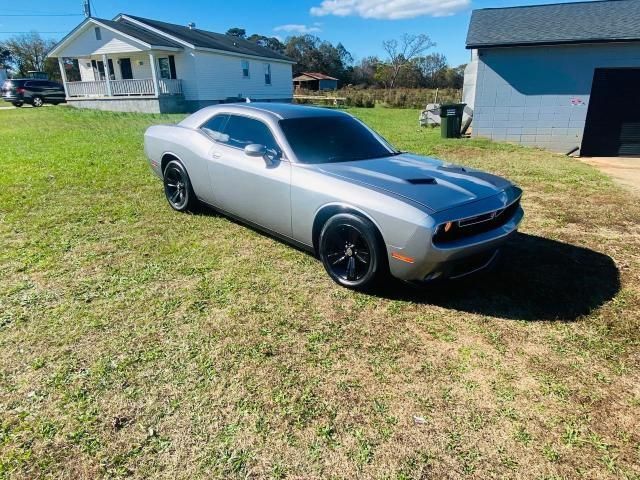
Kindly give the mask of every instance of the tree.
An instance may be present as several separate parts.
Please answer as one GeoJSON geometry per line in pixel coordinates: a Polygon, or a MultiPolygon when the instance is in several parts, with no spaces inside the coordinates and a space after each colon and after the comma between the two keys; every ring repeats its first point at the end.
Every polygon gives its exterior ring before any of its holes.
{"type": "Polygon", "coordinates": [[[334,45],[327,41],[323,41],[317,37],[312,35],[301,35],[287,38],[286,45],[284,53],[298,63],[294,67],[294,73],[298,74],[305,71],[324,73],[335,77],[343,81],[348,75],[348,71],[353,59],[351,55],[341,43],[334,45]]]}
{"type": "Polygon", "coordinates": [[[358,64],[353,67],[349,82],[356,85],[373,85],[376,81],[375,77],[377,65],[381,63],[377,57],[373,56],[363,58],[358,64]]]}
{"type": "Polygon", "coordinates": [[[425,87],[430,88],[442,87],[438,83],[438,79],[442,76],[442,72],[446,70],[448,66],[446,57],[442,54],[438,53],[435,53],[425,56],[416,57],[413,62],[418,70],[419,70],[422,77],[422,82],[425,87]]]}
{"type": "Polygon", "coordinates": [[[399,43],[396,39],[383,41],[383,48],[389,57],[388,62],[391,71],[386,84],[389,88],[393,88],[400,73],[401,69],[408,65],[415,57],[420,55],[428,49],[435,45],[428,35],[422,34],[418,35],[404,34],[399,43]]]}
{"type": "Polygon", "coordinates": [[[4,44],[0,43],[0,69],[9,69],[12,62],[12,57],[11,52],[4,44]]]}
{"type": "Polygon", "coordinates": [[[280,53],[284,53],[285,46],[278,38],[274,37],[268,37],[261,35],[257,34],[253,34],[246,39],[249,41],[255,43],[263,47],[268,48],[272,50],[280,53]]]}
{"type": "Polygon", "coordinates": [[[235,27],[228,30],[227,29],[226,35],[242,38],[246,38],[246,30],[242,28],[235,27]]]}
{"type": "Polygon", "coordinates": [[[29,71],[33,70],[47,72],[51,77],[58,78],[59,74],[57,63],[54,59],[47,59],[46,55],[53,47],[58,42],[50,39],[42,39],[36,31],[30,33],[12,37],[5,41],[4,48],[10,52],[10,61],[9,65],[21,75],[23,76],[29,71]]]}

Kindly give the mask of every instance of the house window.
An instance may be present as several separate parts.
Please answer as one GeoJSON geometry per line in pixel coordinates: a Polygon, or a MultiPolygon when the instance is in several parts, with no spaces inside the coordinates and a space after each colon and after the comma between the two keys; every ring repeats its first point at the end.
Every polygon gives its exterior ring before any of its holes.
{"type": "Polygon", "coordinates": [[[249,61],[245,60],[242,60],[241,63],[242,70],[242,74],[243,78],[249,78],[249,61]]]}
{"type": "Polygon", "coordinates": [[[101,31],[100,27],[95,27],[94,32],[95,30],[95,36],[96,40],[100,40],[102,39],[101,35],[101,31]]]}
{"type": "Polygon", "coordinates": [[[164,57],[158,58],[158,65],[160,74],[160,78],[167,79],[177,79],[174,55],[170,55],[169,57],[164,57]]]}
{"type": "Polygon", "coordinates": [[[266,85],[271,85],[271,65],[267,63],[268,64],[264,64],[264,68],[265,82],[266,85]]]}

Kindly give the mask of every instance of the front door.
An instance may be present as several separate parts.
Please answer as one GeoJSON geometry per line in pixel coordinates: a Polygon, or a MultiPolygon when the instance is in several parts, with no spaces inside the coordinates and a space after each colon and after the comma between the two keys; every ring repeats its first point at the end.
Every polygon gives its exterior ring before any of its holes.
{"type": "Polygon", "coordinates": [[[130,58],[122,58],[119,60],[120,64],[121,77],[123,80],[132,79],[133,79],[133,76],[131,62],[130,58]]]}
{"type": "Polygon", "coordinates": [[[214,140],[210,153],[208,167],[214,200],[217,206],[231,214],[285,236],[291,237],[290,179],[290,163],[282,158],[281,151],[267,125],[259,120],[243,116],[229,115],[225,125],[216,127],[223,132],[207,132],[214,140]],[[260,144],[266,146],[269,152],[269,159],[247,156],[244,151],[244,147],[250,144],[260,144]]]}

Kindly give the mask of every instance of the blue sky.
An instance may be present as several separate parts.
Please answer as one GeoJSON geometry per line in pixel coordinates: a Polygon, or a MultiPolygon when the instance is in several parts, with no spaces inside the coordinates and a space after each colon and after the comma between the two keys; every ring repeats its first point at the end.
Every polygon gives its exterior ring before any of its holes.
{"type": "MultiPolygon", "coordinates": [[[[339,41],[358,59],[370,55],[384,56],[381,46],[382,40],[399,37],[404,33],[427,33],[438,45],[431,50],[444,53],[452,66],[468,62],[469,54],[463,46],[472,9],[542,3],[549,3],[548,0],[285,0],[182,0],[178,2],[151,0],[92,0],[94,17],[111,18],[121,12],[182,24],[194,21],[198,28],[221,32],[235,26],[245,28],[249,34],[275,35],[284,38],[289,35],[307,31],[335,43],[339,41]]],[[[11,36],[16,32],[35,30],[47,37],[60,38],[83,20],[81,16],[56,16],[40,17],[16,16],[23,14],[56,14],[81,13],[81,0],[31,0],[23,4],[6,0],[0,8],[0,40],[11,36]]]]}

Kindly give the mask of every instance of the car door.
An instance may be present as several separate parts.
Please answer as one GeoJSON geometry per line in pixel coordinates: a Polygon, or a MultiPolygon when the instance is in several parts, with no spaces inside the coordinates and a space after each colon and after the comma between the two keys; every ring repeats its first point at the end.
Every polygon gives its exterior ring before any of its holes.
{"type": "Polygon", "coordinates": [[[291,220],[290,189],[291,167],[289,161],[283,158],[281,150],[268,126],[258,119],[245,116],[229,114],[223,122],[215,117],[202,128],[213,139],[208,166],[213,198],[216,206],[240,218],[286,236],[291,236],[291,220]],[[261,144],[268,148],[267,158],[248,156],[243,149],[249,144],[261,144]]]}
{"type": "Polygon", "coordinates": [[[46,84],[47,85],[46,100],[49,102],[55,102],[53,103],[62,102],[65,98],[64,91],[61,85],[55,82],[48,81],[46,84]]]}

